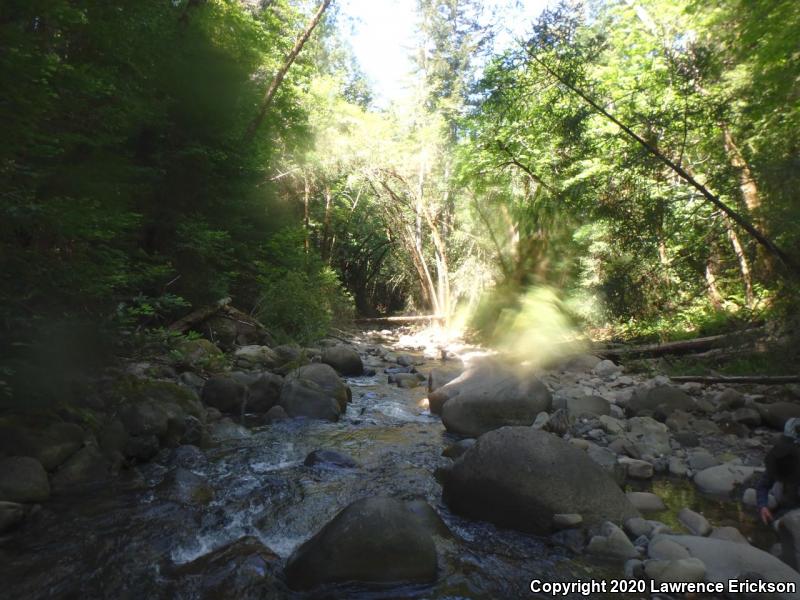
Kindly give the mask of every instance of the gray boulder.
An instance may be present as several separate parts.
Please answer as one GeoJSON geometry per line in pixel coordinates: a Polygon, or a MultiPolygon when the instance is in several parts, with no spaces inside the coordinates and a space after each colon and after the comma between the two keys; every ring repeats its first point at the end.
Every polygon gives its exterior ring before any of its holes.
{"type": "Polygon", "coordinates": [[[778,524],[778,533],[780,540],[782,560],[796,570],[800,570],[800,509],[796,509],[786,514],[779,519],[778,524]]]}
{"type": "Polygon", "coordinates": [[[610,403],[606,400],[598,396],[592,396],[582,395],[574,397],[562,397],[552,402],[553,409],[566,408],[573,416],[578,417],[582,415],[600,416],[601,415],[610,415],[610,403]]]}
{"type": "Polygon", "coordinates": [[[171,501],[189,505],[206,505],[214,498],[214,491],[204,478],[185,468],[179,467],[165,475],[164,479],[156,488],[157,494],[161,497],[171,501]]]}
{"type": "Polygon", "coordinates": [[[350,394],[349,388],[343,384],[334,370],[328,365],[320,363],[314,363],[300,368],[289,374],[284,383],[280,397],[280,405],[290,417],[306,417],[310,418],[337,421],[341,413],[345,411],[350,394]]]}
{"type": "Polygon", "coordinates": [[[764,424],[774,429],[783,430],[785,424],[788,419],[800,417],[800,403],[782,401],[770,404],[756,403],[753,406],[757,409],[764,424]]]}
{"type": "Polygon", "coordinates": [[[286,377],[285,382],[302,380],[311,382],[322,388],[324,392],[336,401],[342,413],[346,410],[347,403],[351,401],[351,390],[341,379],[333,368],[323,363],[313,363],[301,367],[293,371],[286,377]]]}
{"type": "Polygon", "coordinates": [[[681,389],[667,385],[662,385],[651,388],[643,387],[636,389],[626,407],[629,413],[636,415],[640,412],[647,411],[663,421],[674,411],[679,410],[690,412],[696,408],[695,401],[681,389]]]}
{"type": "Polygon", "coordinates": [[[551,406],[551,395],[545,385],[533,374],[518,373],[494,361],[487,361],[469,370],[429,396],[431,412],[436,412],[435,407],[440,406],[443,424],[450,431],[463,436],[474,437],[503,426],[530,426],[540,412],[549,410],[551,406]]]}
{"type": "Polygon", "coordinates": [[[707,519],[702,515],[690,509],[685,507],[678,514],[678,519],[688,530],[691,534],[699,536],[706,536],[711,532],[712,528],[707,519]]]}
{"type": "Polygon", "coordinates": [[[322,354],[322,362],[332,367],[341,374],[347,376],[357,376],[363,374],[363,364],[360,355],[352,348],[342,344],[325,349],[322,354]]]}
{"type": "Polygon", "coordinates": [[[203,403],[219,410],[224,413],[228,413],[237,414],[241,412],[243,403],[247,393],[247,389],[244,384],[232,377],[223,376],[209,378],[206,382],[203,388],[201,398],[203,403]]]}
{"type": "Polygon", "coordinates": [[[474,446],[476,440],[473,438],[467,438],[454,443],[442,452],[442,456],[453,459],[457,459],[474,446]]]}
{"type": "Polygon", "coordinates": [[[639,492],[634,491],[626,493],[626,495],[633,506],[638,510],[642,512],[658,512],[666,510],[666,506],[662,499],[654,493],[646,492],[639,492]]]}
{"type": "MultiPolygon", "coordinates": [[[[776,557],[752,546],[724,540],[693,536],[670,536],[672,540],[686,549],[692,557],[700,559],[706,567],[706,581],[726,583],[730,580],[751,574],[760,579],[769,582],[793,583],[800,590],[800,574],[776,557]]],[[[776,597],[787,600],[793,600],[798,597],[795,593],[776,594],[776,597]]],[[[752,580],[753,576],[748,576],[752,580]]]]}
{"type": "Polygon", "coordinates": [[[633,544],[624,532],[617,526],[610,522],[604,523],[600,534],[592,537],[587,548],[588,553],[607,559],[623,561],[638,557],[638,552],[633,544]]]}
{"type": "Polygon", "coordinates": [[[754,467],[744,466],[727,463],[721,465],[710,467],[699,472],[694,477],[694,483],[702,492],[719,495],[728,495],[734,490],[737,485],[740,485],[749,479],[758,470],[754,467]]]}
{"type": "Polygon", "coordinates": [[[50,495],[50,486],[46,471],[39,461],[31,457],[15,457],[0,458],[0,500],[19,503],[34,502],[41,502],[48,499],[50,495]]]}
{"type": "Polygon", "coordinates": [[[265,413],[278,403],[280,399],[280,395],[284,380],[281,376],[268,372],[263,374],[255,381],[249,385],[246,407],[246,410],[250,412],[265,413]]]}
{"type": "Polygon", "coordinates": [[[632,417],[628,422],[629,431],[625,435],[624,449],[631,457],[639,459],[646,458],[653,458],[671,453],[671,449],[667,427],[663,424],[649,417],[632,417]]]}
{"type": "Polygon", "coordinates": [[[79,451],[63,464],[53,475],[52,482],[53,490],[63,492],[81,486],[106,480],[110,474],[110,464],[98,448],[91,446],[86,446],[79,451]]]}
{"type": "Polygon", "coordinates": [[[454,366],[455,367],[443,368],[435,368],[430,371],[428,378],[428,393],[433,392],[444,386],[460,376],[463,371],[463,368],[454,366]]]}
{"type": "Polygon", "coordinates": [[[550,533],[554,514],[579,513],[589,525],[609,520],[621,522],[639,514],[618,486],[603,469],[591,460],[586,453],[552,434],[528,427],[505,427],[485,434],[449,469],[442,472],[444,500],[453,511],[473,518],[484,519],[500,525],[536,533],[550,533]]]}
{"type": "Polygon", "coordinates": [[[403,501],[385,497],[370,497],[354,502],[340,512],[314,536],[294,551],[287,561],[285,572],[289,587],[302,590],[329,583],[356,582],[364,584],[419,583],[433,582],[437,575],[437,558],[436,549],[431,532],[403,501]]]}
{"type": "Polygon", "coordinates": [[[644,563],[644,568],[646,576],[659,584],[667,582],[684,583],[698,583],[704,581],[706,570],[704,563],[700,559],[694,558],[685,558],[681,559],[666,561],[656,560],[649,560],[644,563]]]}
{"type": "Polygon", "coordinates": [[[237,349],[234,353],[234,358],[236,365],[244,368],[259,369],[269,369],[277,367],[283,362],[278,354],[273,350],[267,346],[255,345],[248,345],[237,349]]]}

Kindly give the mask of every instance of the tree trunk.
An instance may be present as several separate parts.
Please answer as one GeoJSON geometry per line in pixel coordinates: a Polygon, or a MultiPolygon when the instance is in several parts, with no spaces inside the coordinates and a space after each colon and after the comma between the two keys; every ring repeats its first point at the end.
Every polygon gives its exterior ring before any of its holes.
{"type": "Polygon", "coordinates": [[[724,218],[727,233],[738,261],[744,289],[746,306],[751,309],[754,305],[754,296],[751,273],[748,259],[736,232],[734,225],[729,219],[724,218]]]}
{"type": "Polygon", "coordinates": [[[715,310],[720,310],[722,307],[722,301],[723,299],[717,284],[717,277],[718,259],[715,250],[707,259],[705,271],[705,276],[707,287],[708,298],[715,310]]]}
{"type": "Polygon", "coordinates": [[[305,174],[303,178],[304,182],[304,231],[305,235],[304,240],[304,245],[305,253],[308,254],[310,247],[310,185],[307,177],[305,174]]]}
{"type": "Polygon", "coordinates": [[[327,184],[325,187],[325,209],[323,221],[323,228],[321,246],[320,252],[323,260],[327,262],[329,255],[329,247],[330,225],[332,198],[330,187],[327,184]]]}
{"type": "Polygon", "coordinates": [[[245,141],[251,141],[266,115],[276,92],[290,68],[321,19],[332,0],[323,0],[323,1],[306,29],[296,42],[294,46],[281,67],[275,75],[266,91],[257,115],[250,124],[247,129],[244,137],[245,141]]]}

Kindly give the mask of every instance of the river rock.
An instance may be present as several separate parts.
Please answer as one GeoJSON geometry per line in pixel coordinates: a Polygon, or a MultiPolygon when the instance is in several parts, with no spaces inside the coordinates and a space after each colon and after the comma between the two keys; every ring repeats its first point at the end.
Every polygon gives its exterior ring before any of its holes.
{"type": "Polygon", "coordinates": [[[448,447],[442,452],[442,456],[456,460],[475,445],[476,440],[473,438],[466,438],[458,441],[448,447]]]}
{"type": "Polygon", "coordinates": [[[727,388],[714,396],[713,403],[717,406],[717,410],[723,411],[730,410],[734,410],[739,408],[745,406],[746,399],[743,394],[731,388],[727,388]]]}
{"type": "Polygon", "coordinates": [[[164,499],[188,505],[206,505],[214,498],[214,491],[205,479],[186,468],[178,467],[166,475],[164,479],[156,488],[157,494],[164,499]]]}
{"type": "Polygon", "coordinates": [[[653,536],[648,545],[647,552],[649,558],[659,560],[677,560],[687,558],[691,556],[688,550],[673,539],[671,535],[659,534],[653,536]]]}
{"type": "Polygon", "coordinates": [[[663,421],[675,410],[692,411],[696,406],[694,400],[681,389],[668,385],[661,385],[651,388],[641,387],[636,389],[626,408],[630,414],[635,415],[640,412],[647,411],[663,421]]]}
{"type": "Polygon", "coordinates": [[[625,450],[631,457],[640,459],[645,458],[653,458],[671,453],[671,446],[669,442],[669,433],[665,425],[649,417],[634,417],[628,420],[629,431],[625,434],[625,450]]]}
{"type": "Polygon", "coordinates": [[[614,481],[582,451],[554,435],[527,427],[505,427],[482,435],[472,447],[442,475],[444,500],[453,511],[470,517],[491,521],[499,525],[536,533],[550,533],[554,513],[579,513],[588,525],[610,520],[621,522],[638,514],[614,481]]]}
{"type": "Polygon", "coordinates": [[[573,513],[565,513],[563,514],[557,514],[553,515],[553,528],[557,530],[572,528],[576,527],[582,524],[583,518],[581,515],[573,513]]]}
{"type": "Polygon", "coordinates": [[[711,532],[712,528],[707,519],[702,515],[686,507],[678,513],[678,519],[693,535],[702,536],[706,536],[711,532]]]}
{"type": "Polygon", "coordinates": [[[787,420],[791,418],[800,417],[800,403],[782,401],[770,404],[756,403],[753,405],[759,413],[764,424],[774,429],[782,431],[787,420]]]}
{"type": "Polygon", "coordinates": [[[463,368],[459,367],[439,368],[438,367],[431,370],[428,377],[428,393],[433,392],[454,380],[463,373],[463,368]]]}
{"type": "Polygon", "coordinates": [[[234,359],[237,366],[247,369],[269,369],[279,367],[283,362],[278,354],[273,350],[267,346],[257,345],[248,345],[237,349],[234,353],[234,359]]]}
{"type": "MultiPolygon", "coordinates": [[[[744,544],[749,544],[749,542],[745,536],[736,528],[731,526],[715,527],[708,537],[714,539],[718,539],[744,544]]],[[[791,564],[785,560],[783,561],[788,563],[786,564],[791,564]]]]}
{"type": "MultiPolygon", "coordinates": [[[[254,536],[246,536],[223,546],[186,564],[181,565],[174,570],[172,575],[178,578],[189,578],[197,582],[198,597],[204,600],[225,600],[231,598],[251,599],[260,598],[283,598],[288,591],[283,583],[277,577],[281,559],[254,536]]],[[[180,597],[179,590],[175,590],[170,597],[180,597]]],[[[185,584],[180,586],[184,591],[189,588],[185,584]]]]}
{"type": "Polygon", "coordinates": [[[12,457],[0,458],[0,500],[20,503],[41,502],[47,500],[50,495],[50,486],[46,471],[40,462],[33,457],[12,457]]]}
{"type": "Polygon", "coordinates": [[[624,469],[627,476],[633,479],[651,479],[654,473],[654,469],[652,464],[646,461],[625,457],[619,457],[619,463],[624,469]]]}
{"type": "Polygon", "coordinates": [[[606,359],[598,362],[592,370],[593,373],[599,377],[609,379],[623,371],[621,367],[610,360],[606,359]]]}
{"type": "Polygon", "coordinates": [[[0,501],[0,534],[12,528],[24,520],[27,511],[25,505],[13,502],[4,501],[0,501]]]}
{"type": "Polygon", "coordinates": [[[224,413],[237,414],[241,412],[243,403],[247,393],[247,389],[244,384],[229,376],[210,377],[206,382],[203,388],[202,395],[202,400],[204,404],[216,408],[224,413]]]}
{"type": "Polygon", "coordinates": [[[63,422],[59,422],[48,425],[41,434],[33,438],[34,444],[31,455],[38,459],[46,469],[51,471],[63,463],[83,446],[85,434],[82,428],[78,424],[63,422]]]}
{"type": "Polygon", "coordinates": [[[666,506],[661,498],[654,493],[646,492],[637,492],[627,492],[626,495],[628,499],[635,508],[641,512],[658,512],[666,510],[666,506]]]}
{"type": "Polygon", "coordinates": [[[697,473],[694,477],[694,483],[702,492],[719,495],[728,495],[733,491],[736,486],[741,484],[748,480],[756,471],[755,467],[736,465],[727,463],[720,465],[711,467],[697,473]]]}
{"type": "Polygon", "coordinates": [[[284,420],[291,418],[282,406],[278,405],[272,407],[265,415],[265,423],[272,423],[284,420]]]}
{"type": "Polygon", "coordinates": [[[624,532],[617,526],[610,522],[605,522],[602,527],[600,534],[592,537],[587,548],[587,552],[603,558],[622,561],[638,557],[638,552],[633,544],[624,532]]]}
{"type": "Polygon", "coordinates": [[[234,422],[228,418],[224,418],[212,426],[210,432],[212,437],[218,441],[247,439],[253,434],[245,427],[234,422]]]}
{"type": "Polygon", "coordinates": [[[657,560],[649,560],[644,562],[644,568],[646,576],[659,584],[667,582],[683,583],[700,582],[704,581],[706,570],[705,565],[699,558],[684,558],[680,559],[667,561],[657,560]]]}
{"type": "Polygon", "coordinates": [[[704,448],[699,448],[688,453],[688,466],[694,471],[698,472],[711,467],[719,465],[720,461],[704,448]]]}
{"type": "Polygon", "coordinates": [[[185,340],[178,345],[177,350],[180,357],[177,361],[178,365],[188,370],[196,370],[216,372],[225,369],[225,357],[221,350],[214,344],[210,341],[205,339],[197,339],[193,340],[185,340]]]}
{"type": "Polygon", "coordinates": [[[79,451],[63,464],[55,473],[52,478],[52,486],[54,491],[65,492],[77,487],[106,480],[110,474],[110,465],[103,454],[95,446],[86,446],[79,451]]]}
{"type": "Polygon", "coordinates": [[[399,373],[394,375],[390,375],[388,379],[389,383],[395,383],[399,388],[410,389],[420,386],[425,377],[417,373],[399,373]]]}
{"type": "Polygon", "coordinates": [[[139,402],[126,404],[121,409],[119,413],[119,417],[126,431],[131,435],[154,435],[158,437],[164,436],[167,432],[169,416],[165,410],[154,402],[148,401],[141,401],[139,402]]]}
{"type": "Polygon", "coordinates": [[[757,427],[761,425],[761,415],[757,409],[750,407],[742,407],[735,410],[732,414],[731,418],[734,422],[753,428],[757,427]]]}
{"type": "Polygon", "coordinates": [[[550,409],[551,399],[550,393],[544,384],[532,374],[520,374],[495,361],[484,361],[430,395],[431,412],[435,412],[435,406],[441,406],[442,421],[449,431],[468,437],[476,437],[488,431],[509,425],[531,425],[539,413],[550,409]]]}
{"type": "Polygon", "coordinates": [[[783,516],[778,521],[778,532],[781,548],[781,559],[787,564],[796,570],[800,570],[800,508],[789,512],[783,516]]]}
{"type": "Polygon", "coordinates": [[[359,464],[348,455],[333,450],[325,449],[317,449],[308,454],[304,461],[304,466],[315,466],[341,468],[358,468],[359,464]]]}
{"type": "MultiPolygon", "coordinates": [[[[755,578],[770,582],[794,583],[797,589],[800,589],[800,574],[776,557],[752,546],[723,540],[694,536],[670,536],[672,540],[686,549],[692,556],[701,560],[706,565],[706,581],[727,583],[730,579],[736,579],[746,574],[751,581],[755,578]]],[[[776,594],[782,600],[795,600],[798,596],[794,593],[776,594]]]]}
{"type": "Polygon", "coordinates": [[[320,363],[312,363],[294,371],[288,375],[281,390],[280,403],[290,417],[304,417],[327,420],[337,421],[340,415],[346,408],[349,397],[349,389],[343,384],[334,370],[328,365],[320,363]]]}
{"type": "Polygon", "coordinates": [[[364,584],[427,583],[434,581],[437,575],[437,558],[436,549],[431,533],[414,515],[404,502],[389,497],[371,497],[355,501],[340,512],[316,534],[292,553],[287,562],[285,572],[288,585],[294,589],[304,590],[328,583],[355,582],[364,584]]]}
{"type": "Polygon", "coordinates": [[[618,419],[604,414],[599,417],[600,426],[607,434],[616,436],[624,434],[625,428],[624,423],[618,419]]]}
{"type": "Polygon", "coordinates": [[[246,407],[247,412],[265,413],[278,403],[280,399],[280,395],[284,380],[281,376],[268,372],[262,374],[258,379],[249,385],[246,407]]]}
{"type": "Polygon", "coordinates": [[[363,364],[360,355],[353,348],[341,344],[324,350],[322,356],[322,362],[332,367],[342,375],[349,376],[357,376],[363,374],[363,364]]]}
{"type": "Polygon", "coordinates": [[[552,404],[553,408],[566,408],[573,416],[577,417],[583,415],[599,416],[600,415],[610,415],[610,403],[606,400],[598,396],[594,396],[580,395],[582,396],[562,398],[560,402],[554,400],[552,404]]]}
{"type": "Polygon", "coordinates": [[[296,380],[305,380],[310,381],[318,385],[331,397],[335,399],[343,413],[346,409],[347,404],[351,399],[351,390],[340,378],[334,369],[328,365],[321,363],[313,363],[299,368],[291,372],[287,377],[285,381],[296,380]]]}

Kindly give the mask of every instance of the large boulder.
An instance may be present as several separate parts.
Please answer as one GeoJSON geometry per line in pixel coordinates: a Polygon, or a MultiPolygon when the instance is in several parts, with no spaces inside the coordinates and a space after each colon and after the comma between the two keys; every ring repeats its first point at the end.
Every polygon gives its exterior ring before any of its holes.
{"type": "Polygon", "coordinates": [[[527,427],[504,427],[481,436],[473,447],[442,474],[445,501],[456,512],[470,517],[488,520],[499,525],[536,533],[550,533],[552,528],[553,515],[567,513],[581,514],[584,523],[593,524],[609,521],[620,522],[639,515],[620,488],[607,473],[581,450],[553,434],[527,427]]]}
{"type": "Polygon", "coordinates": [[[782,560],[796,570],[800,570],[800,509],[796,509],[781,517],[778,522],[778,532],[780,540],[782,560]]]}
{"type": "MultiPolygon", "coordinates": [[[[277,576],[280,560],[278,556],[253,536],[246,536],[223,546],[188,563],[181,565],[173,570],[172,575],[180,581],[197,580],[198,597],[204,600],[226,600],[230,598],[283,598],[287,589],[277,576]]],[[[180,597],[180,590],[167,591],[167,596],[180,597]]],[[[181,590],[189,589],[189,585],[181,583],[181,590]]]]}
{"type": "Polygon", "coordinates": [[[758,469],[755,467],[725,463],[725,464],[709,467],[697,473],[694,477],[694,484],[704,493],[727,496],[738,486],[749,480],[758,469]]]}
{"type": "Polygon", "coordinates": [[[63,492],[81,486],[106,480],[110,473],[110,465],[106,458],[99,449],[93,446],[86,446],[71,457],[57,470],[52,479],[52,484],[54,491],[63,492]]]}
{"type": "Polygon", "coordinates": [[[552,399],[547,387],[532,373],[520,373],[495,361],[487,361],[467,371],[429,396],[431,412],[436,412],[440,406],[443,424],[449,431],[468,437],[475,437],[502,426],[531,425],[541,411],[550,411],[552,399]]]}
{"type": "Polygon", "coordinates": [[[255,381],[248,386],[248,395],[247,399],[246,410],[250,412],[265,413],[279,402],[281,390],[283,386],[283,379],[281,376],[268,372],[263,374],[255,381]]]}
{"type": "MultiPolygon", "coordinates": [[[[284,385],[289,383],[314,384],[307,387],[317,387],[328,397],[336,401],[340,412],[344,412],[351,397],[350,388],[345,385],[330,365],[322,363],[312,363],[293,371],[287,375],[284,385]]],[[[281,395],[281,405],[286,408],[283,404],[284,395],[282,390],[281,395]]],[[[293,416],[290,410],[286,409],[289,415],[293,416]]]]}
{"type": "Polygon", "coordinates": [[[40,502],[48,499],[50,495],[50,486],[46,471],[39,461],[31,457],[15,457],[0,458],[0,500],[20,503],[33,502],[40,502]]]}
{"type": "Polygon", "coordinates": [[[431,370],[428,377],[428,392],[430,393],[439,389],[452,381],[458,377],[463,373],[463,368],[460,366],[453,366],[446,368],[440,368],[438,367],[431,370]]]}
{"type": "Polygon", "coordinates": [[[14,456],[30,456],[35,458],[44,466],[46,470],[51,471],[64,462],[82,447],[85,435],[83,429],[77,424],[65,422],[55,422],[41,428],[33,426],[27,427],[16,424],[0,425],[0,452],[14,456]]]}
{"type": "Polygon", "coordinates": [[[363,374],[363,364],[360,355],[352,348],[342,344],[325,349],[322,354],[322,362],[332,367],[341,374],[347,376],[357,376],[363,374]]]}
{"type": "Polygon", "coordinates": [[[689,412],[696,408],[696,402],[681,389],[667,385],[662,385],[651,388],[642,387],[635,390],[626,407],[629,412],[634,415],[647,411],[661,420],[665,420],[673,411],[678,410],[689,412]]]}
{"type": "MultiPolygon", "coordinates": [[[[694,536],[669,536],[672,540],[686,549],[692,557],[700,559],[706,567],[705,580],[711,582],[721,582],[726,584],[731,579],[759,579],[766,582],[794,583],[800,589],[800,574],[776,557],[752,546],[725,540],[694,536]]],[[[796,593],[775,594],[775,597],[788,600],[797,598],[796,593]]]]}
{"type": "Polygon", "coordinates": [[[187,340],[178,345],[177,350],[178,359],[177,362],[178,366],[190,370],[200,370],[214,372],[220,371],[224,369],[226,365],[226,360],[224,355],[220,349],[210,341],[205,339],[197,339],[193,340],[187,340]]]}
{"type": "Polygon", "coordinates": [[[204,385],[201,397],[204,404],[215,408],[224,413],[238,413],[242,410],[242,406],[246,396],[247,389],[244,384],[232,377],[221,376],[209,378],[204,385]]]}
{"type": "Polygon", "coordinates": [[[644,417],[634,417],[628,420],[628,431],[624,437],[624,449],[631,457],[639,459],[646,458],[652,459],[661,456],[668,456],[671,452],[668,429],[664,424],[646,416],[644,417]]]}
{"type": "Polygon", "coordinates": [[[340,512],[314,536],[295,550],[288,560],[285,571],[288,584],[293,589],[309,589],[325,583],[357,582],[362,584],[419,583],[434,582],[437,574],[437,554],[431,531],[422,518],[403,501],[387,497],[371,497],[355,501],[340,512]]]}
{"type": "Polygon", "coordinates": [[[256,369],[269,369],[277,367],[282,363],[280,356],[273,350],[267,346],[253,345],[249,345],[237,349],[234,353],[234,358],[236,365],[243,368],[256,369]]]}

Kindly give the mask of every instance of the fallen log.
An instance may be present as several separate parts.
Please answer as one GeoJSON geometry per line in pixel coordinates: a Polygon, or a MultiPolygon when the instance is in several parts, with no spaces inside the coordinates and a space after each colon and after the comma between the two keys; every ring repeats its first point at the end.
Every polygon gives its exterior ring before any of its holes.
{"type": "Polygon", "coordinates": [[[722,383],[737,384],[743,384],[747,383],[754,384],[778,385],[796,383],[800,383],[800,375],[762,376],[754,375],[732,376],[726,376],[718,375],[716,376],[671,376],[670,379],[676,382],[696,382],[706,384],[722,383]]]}
{"type": "Polygon", "coordinates": [[[672,342],[625,347],[601,348],[594,353],[603,358],[617,359],[638,356],[659,356],[667,354],[684,354],[707,351],[713,349],[742,343],[745,337],[751,338],[754,330],[732,334],[725,334],[672,342]]]}
{"type": "Polygon", "coordinates": [[[195,324],[203,321],[216,313],[231,302],[231,298],[227,297],[220,300],[214,304],[201,307],[169,325],[168,330],[183,333],[187,332],[195,324]]]}
{"type": "Polygon", "coordinates": [[[443,321],[445,317],[438,315],[411,315],[407,316],[396,316],[386,317],[364,318],[355,319],[355,324],[364,324],[399,323],[425,321],[443,321]]]}

